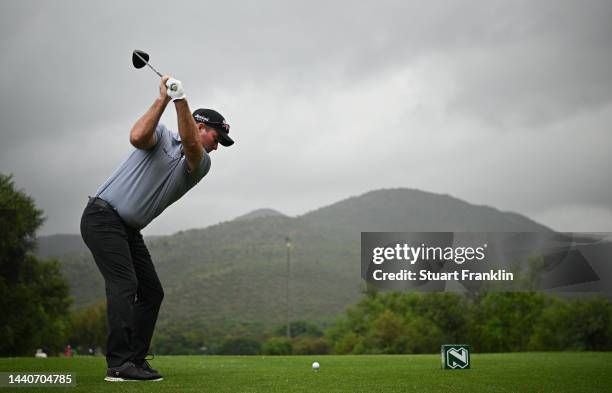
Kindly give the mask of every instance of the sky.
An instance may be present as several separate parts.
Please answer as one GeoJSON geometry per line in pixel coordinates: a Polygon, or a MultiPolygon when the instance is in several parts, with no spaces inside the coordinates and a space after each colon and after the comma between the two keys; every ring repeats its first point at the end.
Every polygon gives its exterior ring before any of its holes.
{"type": "MultiPolygon", "coordinates": [[[[222,222],[259,208],[272,208],[289,215],[299,215],[346,198],[380,188],[410,188],[450,195],[471,203],[523,214],[558,231],[612,231],[612,1],[265,1],[56,1],[50,2],[5,0],[0,3],[0,82],[4,93],[0,95],[0,173],[13,174],[16,186],[32,196],[47,218],[39,234],[78,233],[80,217],[88,195],[92,195],[129,153],[129,129],[158,96],[159,78],[148,69],[135,70],[130,62],[133,49],[147,50],[156,69],[182,80],[191,110],[201,107],[217,108],[228,120],[236,145],[213,152],[210,174],[148,226],[142,233],[160,235],[222,222]]],[[[160,121],[176,131],[176,113],[171,103],[160,121]]]]}

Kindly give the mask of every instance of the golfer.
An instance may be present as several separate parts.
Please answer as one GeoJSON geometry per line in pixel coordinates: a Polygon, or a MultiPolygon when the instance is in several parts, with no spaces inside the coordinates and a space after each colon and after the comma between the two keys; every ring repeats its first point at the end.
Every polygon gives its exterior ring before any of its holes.
{"type": "Polygon", "coordinates": [[[169,206],[193,187],[208,173],[211,163],[209,154],[219,146],[231,146],[234,142],[228,135],[229,127],[222,115],[212,109],[199,109],[191,114],[181,82],[168,76],[162,76],[159,97],[130,130],[130,141],[134,148],[127,158],[89,200],[81,218],[81,234],[105,280],[108,326],[107,349],[106,357],[108,368],[105,381],[162,380],[161,375],[144,359],[147,355],[164,293],[150,256],[140,231],[169,206]],[[160,117],[171,100],[176,108],[178,124],[178,134],[159,123],[160,117]]]}

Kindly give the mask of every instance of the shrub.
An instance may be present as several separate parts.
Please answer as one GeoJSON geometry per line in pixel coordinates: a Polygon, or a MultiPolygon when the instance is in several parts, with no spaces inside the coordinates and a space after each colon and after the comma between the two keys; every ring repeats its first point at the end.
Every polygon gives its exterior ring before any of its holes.
{"type": "Polygon", "coordinates": [[[263,344],[262,349],[262,353],[266,355],[291,355],[293,351],[293,347],[291,342],[288,338],[278,337],[273,337],[268,340],[263,344]]]}
{"type": "Polygon", "coordinates": [[[328,341],[324,338],[300,337],[295,340],[293,347],[293,354],[300,355],[320,355],[329,354],[330,348],[328,341]]]}

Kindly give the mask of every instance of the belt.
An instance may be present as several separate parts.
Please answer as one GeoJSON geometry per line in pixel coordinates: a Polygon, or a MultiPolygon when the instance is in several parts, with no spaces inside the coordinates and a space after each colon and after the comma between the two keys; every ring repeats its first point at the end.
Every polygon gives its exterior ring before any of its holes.
{"type": "Polygon", "coordinates": [[[126,228],[138,232],[139,230],[134,229],[125,223],[117,211],[111,204],[104,200],[98,197],[89,197],[89,201],[87,206],[93,205],[96,206],[101,207],[110,211],[119,219],[126,228]]]}
{"type": "Polygon", "coordinates": [[[93,205],[108,209],[114,212],[116,212],[116,211],[113,206],[109,204],[109,203],[102,199],[97,197],[90,197],[89,200],[88,205],[93,205]]]}

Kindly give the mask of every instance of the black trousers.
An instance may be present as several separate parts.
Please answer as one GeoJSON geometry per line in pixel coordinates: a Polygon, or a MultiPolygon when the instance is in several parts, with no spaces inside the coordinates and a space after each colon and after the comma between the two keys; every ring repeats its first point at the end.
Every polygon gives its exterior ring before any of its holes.
{"type": "Polygon", "coordinates": [[[81,233],[84,241],[92,253],[96,263],[105,280],[108,325],[107,352],[106,356],[108,367],[117,367],[128,361],[142,361],[148,352],[164,293],[147,248],[140,232],[127,226],[111,206],[104,206],[104,201],[92,197],[84,210],[81,221],[81,233]]]}

